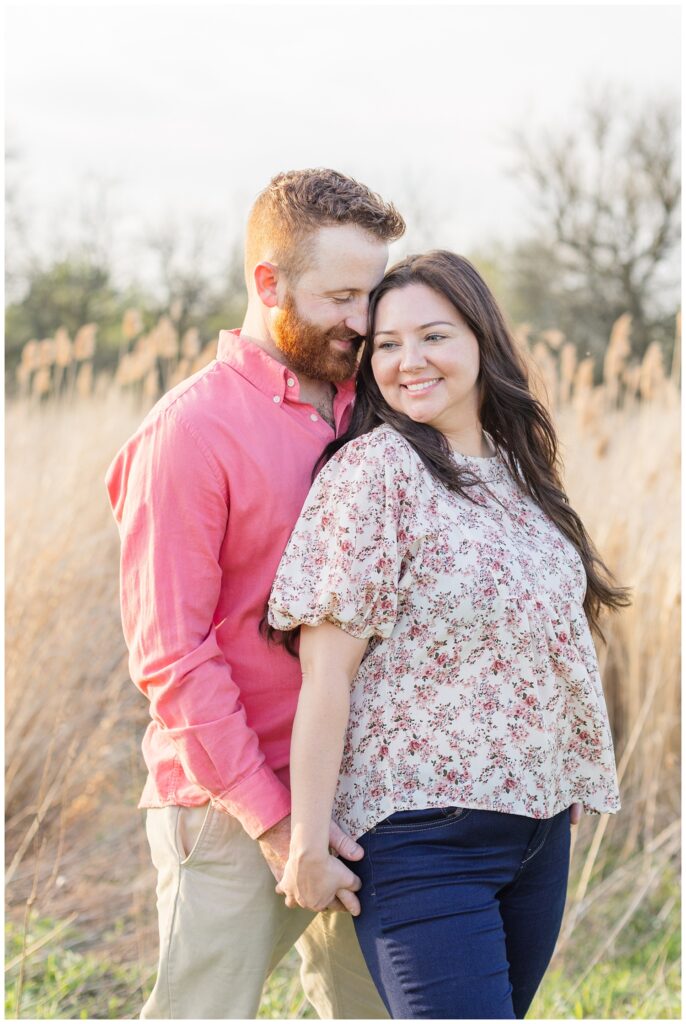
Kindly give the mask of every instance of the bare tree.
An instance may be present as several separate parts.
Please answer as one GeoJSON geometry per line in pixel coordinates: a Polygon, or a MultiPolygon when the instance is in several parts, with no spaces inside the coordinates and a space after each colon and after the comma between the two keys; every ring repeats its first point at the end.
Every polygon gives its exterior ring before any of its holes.
{"type": "Polygon", "coordinates": [[[177,330],[181,335],[202,314],[213,287],[213,274],[208,266],[214,231],[213,224],[207,219],[195,219],[182,228],[171,220],[149,231],[144,244],[155,260],[160,289],[160,313],[171,313],[177,330]]]}
{"type": "Polygon", "coordinates": [[[8,139],[5,151],[5,278],[6,298],[10,300],[19,297],[26,287],[27,269],[31,262],[29,219],[23,182],[25,170],[20,149],[8,127],[8,139]]]}
{"type": "Polygon", "coordinates": [[[441,189],[434,180],[424,172],[405,168],[398,186],[398,207],[401,211],[406,223],[406,232],[394,245],[394,253],[398,259],[410,253],[417,253],[440,247],[450,247],[446,235],[446,227],[449,218],[437,197],[441,195],[441,189]]]}
{"type": "Polygon", "coordinates": [[[665,98],[631,107],[630,100],[608,90],[586,101],[577,125],[540,134],[519,133],[514,139],[519,171],[530,191],[536,230],[519,254],[529,266],[519,273],[529,278],[538,271],[549,280],[554,273],[554,289],[569,296],[568,320],[586,306],[596,311],[589,319],[606,329],[623,311],[632,314],[632,339],[638,354],[645,350],[654,331],[678,293],[676,252],[680,231],[679,120],[677,102],[665,98]]]}

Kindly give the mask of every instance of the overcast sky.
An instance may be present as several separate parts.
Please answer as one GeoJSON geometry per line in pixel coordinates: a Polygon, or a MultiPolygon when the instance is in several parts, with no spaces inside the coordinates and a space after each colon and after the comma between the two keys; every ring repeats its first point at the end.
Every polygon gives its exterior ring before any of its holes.
{"type": "Polygon", "coordinates": [[[508,240],[524,229],[529,210],[513,179],[507,140],[514,127],[569,124],[586,89],[612,83],[639,98],[679,93],[680,10],[675,6],[316,5],[235,6],[12,7],[6,14],[6,107],[9,145],[19,153],[18,194],[35,220],[37,237],[46,242],[66,233],[79,195],[88,195],[85,179],[111,182],[112,216],[121,253],[150,227],[172,216],[181,226],[200,216],[213,220],[220,245],[235,237],[252,196],[280,169],[327,164],[351,174],[397,202],[410,219],[424,207],[433,210],[434,243],[468,251],[496,236],[508,240]]]}

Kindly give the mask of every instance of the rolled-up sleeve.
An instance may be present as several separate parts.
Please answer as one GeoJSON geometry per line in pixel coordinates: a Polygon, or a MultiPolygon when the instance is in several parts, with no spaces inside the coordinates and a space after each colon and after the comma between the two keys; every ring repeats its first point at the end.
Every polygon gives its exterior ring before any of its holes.
{"type": "Polygon", "coordinates": [[[132,680],[149,699],[151,716],[173,742],[186,776],[206,791],[210,800],[239,819],[250,836],[255,838],[290,812],[290,794],[266,762],[255,731],[249,726],[239,690],[217,638],[217,608],[223,576],[219,556],[227,526],[230,504],[230,483],[206,443],[171,407],[147,424],[119,453],[108,473],[107,487],[121,539],[121,601],[123,626],[132,680]]]}

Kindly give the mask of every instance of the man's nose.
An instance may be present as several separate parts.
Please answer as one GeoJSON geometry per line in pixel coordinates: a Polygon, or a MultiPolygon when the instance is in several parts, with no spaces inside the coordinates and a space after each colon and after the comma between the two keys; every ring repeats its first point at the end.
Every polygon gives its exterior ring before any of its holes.
{"type": "Polygon", "coordinates": [[[358,302],[345,320],[346,327],[350,330],[361,336],[365,336],[367,330],[368,308],[368,298],[358,302]]]}

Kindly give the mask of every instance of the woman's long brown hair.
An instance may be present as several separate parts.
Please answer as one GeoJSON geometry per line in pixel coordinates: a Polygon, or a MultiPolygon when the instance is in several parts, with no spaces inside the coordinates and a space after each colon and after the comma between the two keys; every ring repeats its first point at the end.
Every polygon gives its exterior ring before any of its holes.
{"type": "MultiPolygon", "coordinates": [[[[615,610],[630,604],[629,589],[616,585],[611,573],[600,557],[577,514],[572,508],[561,483],[557,436],[549,413],[530,391],[527,370],[495,300],[481,276],[467,259],[445,250],[436,250],[420,255],[410,256],[392,267],[370,297],[368,333],[357,374],[355,403],[349,428],[325,448],[312,476],[344,445],[385,422],[395,429],[410,443],[432,476],[448,488],[468,496],[466,489],[472,482],[452,457],[449,443],[441,432],[390,408],[383,398],[372,373],[373,338],[377,304],[390,290],[422,283],[449,300],[475,335],[479,346],[480,421],[514,477],[577,549],[585,570],[588,584],[583,606],[591,628],[602,638],[599,620],[603,606],[615,610]]],[[[281,640],[293,651],[292,636],[281,640]]],[[[269,635],[276,638],[281,635],[269,628],[269,635]]]]}

